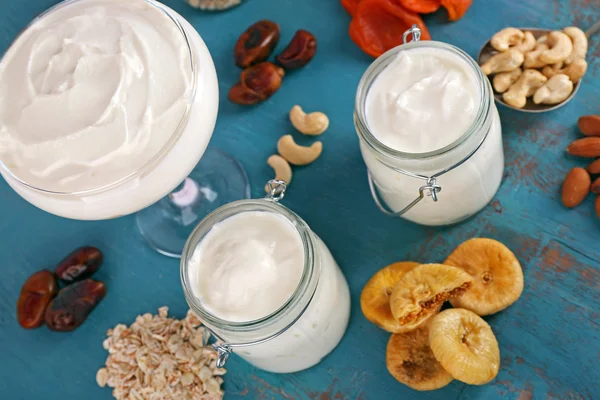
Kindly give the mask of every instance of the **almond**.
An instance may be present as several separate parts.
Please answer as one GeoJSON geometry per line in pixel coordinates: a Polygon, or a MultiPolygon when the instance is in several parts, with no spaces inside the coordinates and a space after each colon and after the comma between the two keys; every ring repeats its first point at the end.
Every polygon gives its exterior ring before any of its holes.
{"type": "Polygon", "coordinates": [[[566,177],[562,187],[562,203],[568,208],[572,208],[580,204],[585,198],[589,192],[591,183],[591,179],[589,173],[583,168],[577,167],[570,170],[566,177]]]}
{"type": "Polygon", "coordinates": [[[577,140],[570,144],[567,150],[568,153],[575,156],[586,157],[600,157],[600,137],[588,137],[581,139],[577,140]]]}
{"type": "Polygon", "coordinates": [[[590,191],[595,194],[600,194],[600,178],[598,178],[591,184],[590,191]]]}
{"type": "Polygon", "coordinates": [[[586,167],[586,170],[591,174],[600,174],[600,159],[597,159],[586,167]]]}
{"type": "Polygon", "coordinates": [[[596,197],[595,202],[595,210],[596,214],[600,219],[600,195],[596,197]]]}
{"type": "Polygon", "coordinates": [[[600,136],[600,116],[596,115],[586,115],[588,116],[583,116],[579,118],[578,122],[578,126],[580,130],[584,135],[589,136],[600,136]]]}

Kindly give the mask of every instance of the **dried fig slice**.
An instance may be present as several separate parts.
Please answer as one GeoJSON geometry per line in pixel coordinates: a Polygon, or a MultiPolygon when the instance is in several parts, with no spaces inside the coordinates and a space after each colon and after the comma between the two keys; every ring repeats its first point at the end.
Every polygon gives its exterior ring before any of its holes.
{"type": "Polygon", "coordinates": [[[460,268],[473,277],[473,283],[470,289],[462,295],[449,300],[454,307],[467,309],[481,316],[493,314],[506,308],[515,302],[520,296],[523,290],[524,280],[521,265],[513,253],[503,244],[493,239],[479,238],[474,238],[463,243],[455,249],[445,261],[444,264],[460,268]]]}
{"type": "Polygon", "coordinates": [[[469,274],[458,268],[440,264],[424,264],[414,268],[403,276],[393,288],[390,303],[392,314],[401,326],[418,326],[436,314],[443,303],[450,298],[461,294],[471,287],[473,279],[469,274]]]}
{"type": "Polygon", "coordinates": [[[429,323],[409,332],[393,334],[388,343],[386,353],[386,364],[389,372],[398,381],[415,390],[424,391],[439,389],[449,384],[453,379],[451,375],[445,370],[435,357],[429,345],[429,323]]]}
{"type": "Polygon", "coordinates": [[[481,317],[470,311],[463,309],[448,309],[435,316],[431,321],[429,332],[429,344],[434,355],[441,365],[447,371],[456,379],[472,385],[481,385],[489,382],[495,378],[498,372],[500,364],[500,353],[497,341],[491,328],[481,317]]]}
{"type": "Polygon", "coordinates": [[[368,320],[383,329],[391,333],[402,332],[408,330],[406,326],[401,326],[393,316],[390,307],[390,298],[393,288],[400,279],[409,271],[421,264],[414,262],[406,261],[392,264],[380,270],[374,275],[371,278],[364,287],[360,297],[361,308],[364,315],[368,320]]]}

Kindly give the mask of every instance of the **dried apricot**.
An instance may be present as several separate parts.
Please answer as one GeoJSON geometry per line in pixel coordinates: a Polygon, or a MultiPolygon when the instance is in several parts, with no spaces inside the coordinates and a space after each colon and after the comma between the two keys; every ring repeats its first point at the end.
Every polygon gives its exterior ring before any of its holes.
{"type": "Polygon", "coordinates": [[[409,10],[414,12],[423,14],[432,13],[438,10],[441,6],[443,0],[397,0],[402,6],[409,10]]]}
{"type": "Polygon", "coordinates": [[[419,15],[403,7],[394,0],[362,0],[358,6],[357,11],[350,25],[349,33],[352,40],[366,53],[374,57],[378,57],[385,52],[403,43],[403,34],[415,24],[421,29],[421,39],[426,40],[431,39],[430,35],[423,21],[419,15]]]}
{"type": "Polygon", "coordinates": [[[341,0],[341,4],[350,15],[353,16],[355,15],[356,11],[361,0],[341,0]]]}
{"type": "Polygon", "coordinates": [[[442,6],[446,8],[449,16],[449,20],[454,21],[462,18],[471,5],[473,0],[441,0],[442,6]]]}

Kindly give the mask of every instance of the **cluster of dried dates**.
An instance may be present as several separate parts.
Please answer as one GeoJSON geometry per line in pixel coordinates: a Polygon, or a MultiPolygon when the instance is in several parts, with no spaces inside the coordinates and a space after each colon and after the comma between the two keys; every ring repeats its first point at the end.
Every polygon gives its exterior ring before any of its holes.
{"type": "Polygon", "coordinates": [[[240,37],[235,46],[234,56],[236,65],[243,69],[238,83],[232,87],[229,93],[229,99],[234,103],[244,105],[252,105],[264,101],[274,94],[280,87],[282,79],[285,74],[284,69],[290,70],[302,67],[309,63],[315,55],[317,47],[316,38],[310,32],[303,30],[298,30],[290,43],[275,59],[279,65],[266,61],[274,50],[280,38],[280,31],[277,23],[267,20],[261,20],[248,28],[240,37]]]}
{"type": "Polygon", "coordinates": [[[59,263],[54,273],[48,270],[42,270],[30,276],[22,287],[17,304],[17,318],[22,328],[31,329],[39,327],[45,322],[49,329],[56,331],[72,331],[82,324],[93,309],[104,297],[106,293],[106,286],[101,282],[89,279],[99,268],[102,262],[102,254],[96,247],[83,247],[74,251],[59,263]],[[66,286],[59,290],[58,280],[62,281],[66,286]]]}

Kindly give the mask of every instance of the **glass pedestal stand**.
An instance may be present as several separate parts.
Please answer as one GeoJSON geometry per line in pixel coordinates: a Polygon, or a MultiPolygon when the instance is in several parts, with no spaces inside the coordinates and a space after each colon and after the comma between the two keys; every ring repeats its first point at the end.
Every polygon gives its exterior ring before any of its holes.
{"type": "Polygon", "coordinates": [[[248,177],[241,164],[230,156],[218,150],[207,149],[200,161],[193,171],[177,189],[156,203],[138,212],[136,218],[138,228],[145,240],[158,252],[169,257],[180,258],[186,241],[199,221],[212,211],[221,206],[237,200],[250,198],[250,189],[248,177]]]}

